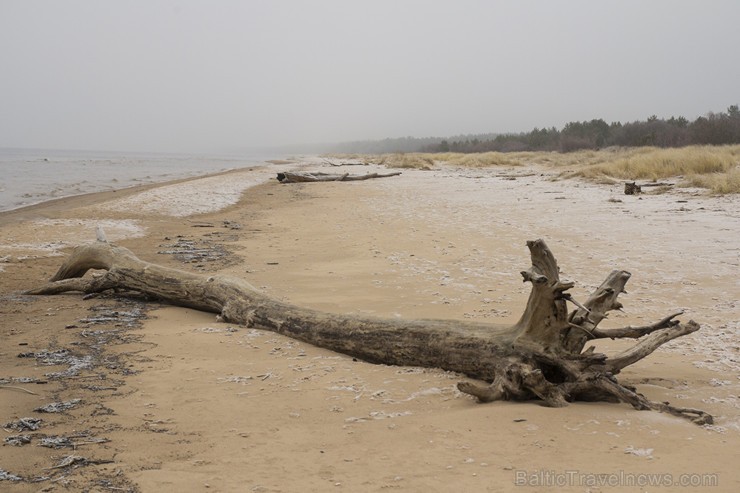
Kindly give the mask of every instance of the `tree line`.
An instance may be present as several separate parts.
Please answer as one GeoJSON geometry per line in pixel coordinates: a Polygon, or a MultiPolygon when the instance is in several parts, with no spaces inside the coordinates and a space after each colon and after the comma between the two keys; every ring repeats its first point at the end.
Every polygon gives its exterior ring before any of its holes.
{"type": "Polygon", "coordinates": [[[602,119],[578,122],[569,122],[560,130],[554,127],[548,128],[534,128],[531,132],[499,134],[489,139],[476,138],[460,140],[444,139],[435,144],[423,146],[419,151],[430,152],[458,152],[465,153],[494,151],[503,152],[526,151],[555,151],[566,152],[584,149],[596,149],[612,146],[634,147],[643,146],[670,147],[680,147],[690,145],[719,145],[740,143],[740,110],[737,105],[732,105],[724,112],[707,114],[691,121],[681,116],[662,119],[654,115],[645,120],[626,123],[615,122],[607,123],[602,119]]]}
{"type": "Polygon", "coordinates": [[[584,149],[597,149],[610,146],[633,147],[641,146],[676,147],[691,145],[719,145],[740,143],[740,110],[737,105],[732,105],[724,112],[707,114],[691,121],[682,116],[665,119],[653,115],[645,120],[626,123],[614,122],[608,123],[602,119],[568,123],[562,128],[534,128],[531,132],[497,134],[493,133],[461,135],[449,137],[409,137],[347,142],[322,147],[320,152],[359,153],[459,152],[466,153],[494,151],[503,152],[528,151],[553,151],[566,152],[584,149]]]}

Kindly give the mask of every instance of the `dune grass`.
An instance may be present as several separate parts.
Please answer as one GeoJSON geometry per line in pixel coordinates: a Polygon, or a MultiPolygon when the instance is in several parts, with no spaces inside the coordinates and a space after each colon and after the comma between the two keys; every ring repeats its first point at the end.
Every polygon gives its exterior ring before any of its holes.
{"type": "Polygon", "coordinates": [[[697,174],[693,174],[687,177],[685,181],[686,185],[709,189],[713,193],[718,195],[733,194],[740,193],[740,166],[736,166],[725,173],[697,174]]]}
{"type": "Polygon", "coordinates": [[[602,180],[606,178],[635,181],[640,180],[657,181],[667,179],[678,179],[679,186],[691,186],[705,188],[716,194],[740,193],[740,145],[732,146],[695,146],[667,149],[647,147],[634,151],[617,152],[609,159],[579,167],[566,172],[565,175],[595,180],[602,180]]]}
{"type": "Polygon", "coordinates": [[[551,152],[518,152],[506,153],[494,152],[463,154],[459,153],[402,153],[360,156],[351,156],[394,168],[433,169],[440,166],[454,166],[472,168],[482,168],[496,166],[517,166],[538,165],[550,167],[560,171],[558,178],[580,178],[603,183],[612,183],[620,181],[649,181],[672,180],[680,186],[705,188],[714,194],[731,194],[740,193],[740,145],[722,146],[691,146],[680,148],[637,147],[633,148],[609,148],[598,150],[585,150],[567,153],[551,152]]]}
{"type": "Polygon", "coordinates": [[[331,156],[342,159],[358,159],[394,168],[418,169],[429,170],[441,165],[446,165],[473,168],[480,168],[500,165],[505,166],[520,166],[528,164],[523,155],[547,154],[545,153],[511,153],[488,152],[484,153],[395,153],[372,155],[340,154],[331,156]]]}
{"type": "Polygon", "coordinates": [[[580,176],[588,178],[604,175],[622,179],[646,179],[657,180],[671,177],[691,175],[695,174],[702,175],[713,173],[725,173],[738,165],[739,155],[727,147],[709,147],[703,146],[672,149],[644,148],[642,153],[627,155],[615,154],[612,159],[599,163],[586,166],[576,172],[576,176],[580,176]]]}

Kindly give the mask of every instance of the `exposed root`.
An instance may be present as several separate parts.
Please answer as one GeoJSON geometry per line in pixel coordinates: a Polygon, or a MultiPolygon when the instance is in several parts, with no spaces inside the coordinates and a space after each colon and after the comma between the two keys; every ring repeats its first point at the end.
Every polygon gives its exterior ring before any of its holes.
{"type": "Polygon", "coordinates": [[[652,402],[631,388],[620,384],[612,374],[589,371],[578,374],[575,380],[555,383],[548,380],[541,369],[524,364],[510,363],[506,368],[505,375],[497,376],[489,386],[467,382],[459,382],[457,386],[461,392],[474,396],[481,402],[491,402],[501,400],[530,400],[534,397],[540,399],[543,405],[550,407],[565,407],[572,401],[609,402],[623,402],[631,405],[638,410],[653,410],[670,414],[690,421],[698,425],[713,424],[713,416],[701,410],[672,406],[666,402],[652,402]]]}
{"type": "Polygon", "coordinates": [[[644,358],[649,355],[662,345],[674,339],[694,332],[700,329],[700,326],[691,319],[687,324],[676,323],[667,328],[654,332],[642,339],[634,346],[613,357],[609,358],[607,362],[607,370],[612,373],[618,373],[624,368],[644,358]]]}
{"type": "Polygon", "coordinates": [[[675,317],[682,315],[684,311],[679,311],[664,318],[657,322],[647,326],[634,327],[628,326],[628,327],[613,329],[602,329],[596,328],[590,334],[595,338],[608,338],[612,339],[623,338],[639,338],[661,329],[673,327],[679,324],[675,317]]]}

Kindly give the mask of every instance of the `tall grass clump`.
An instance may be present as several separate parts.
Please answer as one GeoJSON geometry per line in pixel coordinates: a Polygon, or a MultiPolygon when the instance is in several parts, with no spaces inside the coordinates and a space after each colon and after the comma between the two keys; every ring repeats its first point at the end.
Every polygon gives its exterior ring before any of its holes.
{"type": "Polygon", "coordinates": [[[732,194],[740,193],[740,166],[736,166],[725,173],[699,174],[693,174],[685,178],[684,185],[709,189],[711,193],[719,195],[732,194]]]}
{"type": "Polygon", "coordinates": [[[639,152],[617,153],[597,164],[588,165],[577,168],[570,175],[599,180],[606,178],[629,180],[658,180],[678,177],[683,178],[683,185],[705,187],[717,193],[736,193],[731,191],[719,192],[717,190],[732,190],[740,159],[740,145],[731,146],[693,146],[681,148],[641,148],[639,152]]]}

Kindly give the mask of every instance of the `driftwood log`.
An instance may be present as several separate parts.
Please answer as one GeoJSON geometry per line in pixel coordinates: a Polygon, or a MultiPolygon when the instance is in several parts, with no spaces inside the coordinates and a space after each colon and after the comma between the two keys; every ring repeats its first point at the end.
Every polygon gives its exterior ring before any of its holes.
{"type": "Polygon", "coordinates": [[[625,402],[640,410],[652,409],[688,419],[698,424],[712,423],[712,416],[700,410],[672,406],[667,403],[650,401],[633,388],[619,382],[616,376],[622,369],[646,357],[666,342],[698,330],[700,326],[692,321],[682,325],[676,318],[681,312],[672,314],[648,326],[605,329],[597,327],[610,311],[623,307],[617,299],[631,275],[625,271],[613,271],[585,302],[579,303],[567,292],[575,283],[560,280],[556,259],[543,240],[528,241],[532,265],[520,275],[533,285],[521,319],[512,326],[497,325],[455,320],[402,320],[330,314],[288,304],[270,298],[241,279],[197,274],[160,266],[140,260],[128,249],[106,242],[102,234],[96,243],[76,248],[50,281],[26,294],[49,295],[73,291],[96,293],[112,289],[138,292],[178,305],[216,313],[224,321],[272,331],[318,346],[376,363],[439,368],[461,373],[483,383],[459,382],[458,389],[485,402],[500,400],[540,400],[545,406],[562,407],[573,401],[625,402]],[[629,349],[610,357],[585,347],[590,341],[605,338],[632,338],[640,340],[629,349]],[[106,271],[85,276],[90,269],[106,271]],[[573,303],[575,308],[568,312],[567,302],[573,303]]]}
{"type": "Polygon", "coordinates": [[[642,188],[657,187],[671,187],[675,185],[673,183],[665,182],[650,182],[639,184],[635,182],[624,182],[624,194],[629,195],[638,195],[642,193],[642,188]]]}
{"type": "Polygon", "coordinates": [[[371,163],[365,162],[342,162],[336,163],[328,159],[323,159],[323,161],[331,166],[337,167],[346,166],[369,166],[370,164],[371,163]]]}
{"type": "Polygon", "coordinates": [[[277,174],[277,180],[282,183],[316,182],[339,181],[358,181],[379,178],[398,176],[402,172],[394,172],[382,174],[378,173],[371,173],[363,175],[350,175],[349,173],[337,174],[318,172],[281,172],[277,174]]]}

